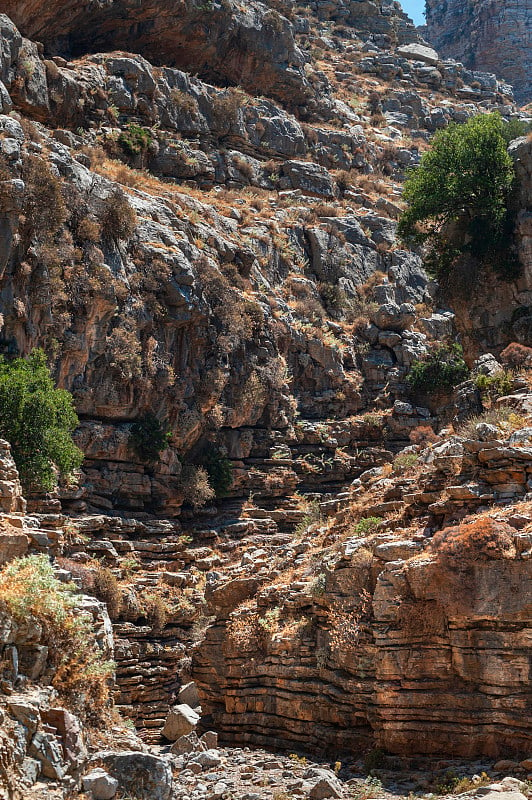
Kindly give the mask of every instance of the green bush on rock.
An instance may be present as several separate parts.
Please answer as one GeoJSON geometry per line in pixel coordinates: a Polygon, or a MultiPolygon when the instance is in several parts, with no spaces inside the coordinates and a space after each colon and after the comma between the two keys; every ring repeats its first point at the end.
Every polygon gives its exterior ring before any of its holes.
{"type": "Polygon", "coordinates": [[[407,382],[412,391],[430,393],[442,389],[450,389],[467,379],[469,375],[469,370],[464,360],[462,347],[456,343],[439,345],[431,349],[429,353],[421,359],[414,361],[407,377],[407,382]]]}
{"type": "Polygon", "coordinates": [[[47,366],[45,353],[41,350],[34,350],[28,358],[0,359],[0,436],[10,443],[14,459],[18,469],[23,488],[28,491],[50,491],[57,485],[57,474],[68,477],[82,464],[83,454],[75,445],[71,435],[78,423],[71,394],[67,390],[56,389],[47,366]]]}

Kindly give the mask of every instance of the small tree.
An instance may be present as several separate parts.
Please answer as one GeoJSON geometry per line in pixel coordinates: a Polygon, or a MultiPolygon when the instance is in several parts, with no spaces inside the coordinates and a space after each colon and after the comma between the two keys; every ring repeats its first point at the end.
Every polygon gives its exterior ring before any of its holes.
{"type": "Polygon", "coordinates": [[[161,423],[153,413],[149,412],[132,425],[130,439],[130,446],[142,462],[153,463],[159,461],[162,451],[167,448],[171,439],[171,432],[169,431],[166,423],[161,423]]]}
{"type": "Polygon", "coordinates": [[[399,222],[399,235],[409,244],[429,244],[429,264],[440,274],[451,266],[456,256],[468,252],[502,268],[503,250],[508,251],[513,224],[508,208],[508,202],[515,175],[504,136],[505,126],[499,113],[477,115],[463,124],[451,123],[447,129],[438,131],[434,137],[431,149],[423,155],[420,165],[411,171],[406,181],[403,195],[408,205],[399,222]]]}
{"type": "Polygon", "coordinates": [[[24,489],[31,491],[50,491],[57,485],[57,473],[67,476],[82,464],[83,454],[75,445],[71,435],[78,423],[71,394],[67,390],[56,389],[47,366],[45,353],[41,350],[34,350],[28,358],[17,358],[13,360],[0,359],[0,437],[5,438],[10,444],[24,489]]]}

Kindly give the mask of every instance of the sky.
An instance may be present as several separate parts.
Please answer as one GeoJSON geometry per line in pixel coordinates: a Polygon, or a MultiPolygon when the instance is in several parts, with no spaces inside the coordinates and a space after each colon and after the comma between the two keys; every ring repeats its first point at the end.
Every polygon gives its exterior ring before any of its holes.
{"type": "Polygon", "coordinates": [[[402,6],[404,10],[414,21],[418,25],[425,23],[424,13],[425,5],[425,0],[400,0],[402,6]]]}

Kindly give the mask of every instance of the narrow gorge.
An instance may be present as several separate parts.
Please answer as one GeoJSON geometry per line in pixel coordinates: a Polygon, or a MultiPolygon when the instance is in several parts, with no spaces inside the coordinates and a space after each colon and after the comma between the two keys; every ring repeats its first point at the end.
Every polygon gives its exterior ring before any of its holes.
{"type": "Polygon", "coordinates": [[[292,2],[81,0],[0,0],[0,799],[5,800],[297,800],[459,797],[527,800],[532,782],[531,665],[532,619],[532,151],[528,50],[532,9],[511,2],[427,4],[427,29],[417,29],[396,1],[292,2]],[[435,155],[447,132],[472,130],[480,118],[495,130],[508,183],[497,242],[495,216],[473,215],[465,198],[444,222],[437,216],[432,252],[426,222],[416,226],[417,241],[404,233],[413,179],[435,155]]]}

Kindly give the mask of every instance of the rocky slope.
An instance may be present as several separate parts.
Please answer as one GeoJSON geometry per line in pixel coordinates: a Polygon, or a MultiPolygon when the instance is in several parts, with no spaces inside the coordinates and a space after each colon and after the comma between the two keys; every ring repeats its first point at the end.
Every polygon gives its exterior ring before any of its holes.
{"type": "MultiPolygon", "coordinates": [[[[525,364],[494,425],[459,429],[460,422],[491,405],[473,378],[452,394],[413,397],[405,380],[411,364],[438,342],[461,337],[469,365],[492,380],[501,372],[497,359],[509,343],[530,343],[530,252],[531,144],[525,139],[511,145],[519,180],[518,244],[524,271],[515,283],[480,278],[474,300],[446,296],[424,271],[420,255],[402,249],[395,236],[405,170],[418,162],[434,131],[483,110],[517,115],[508,83],[437,56],[394,3],[282,5],[181,4],[95,3],[12,3],[2,2],[0,59],[1,352],[8,356],[44,347],[58,383],[72,392],[81,420],[75,437],[86,456],[77,485],[62,485],[57,493],[27,497],[27,514],[18,488],[6,491],[7,512],[19,520],[0,538],[6,562],[31,550],[45,554],[88,595],[105,600],[112,620],[116,669],[113,690],[116,709],[132,720],[146,745],[118,728],[102,743],[96,730],[91,751],[132,749],[158,759],[149,766],[176,797],[310,795],[321,779],[333,784],[333,796],[370,796],[373,787],[360,784],[360,761],[342,775],[352,786],[281,763],[241,769],[244,750],[202,757],[206,746],[179,741],[170,757],[160,733],[183,684],[196,680],[204,712],[199,729],[215,728],[224,742],[332,753],[382,747],[395,754],[430,753],[491,759],[516,753],[515,774],[526,776],[531,734],[528,718],[530,404],[525,364]],[[149,433],[151,413],[171,435],[156,461],[135,447],[135,423],[149,433]],[[452,560],[455,541],[472,559],[457,569],[452,560]],[[223,791],[219,772],[232,776],[223,791]]],[[[122,781],[133,761],[106,754],[97,762],[122,781]]],[[[2,685],[5,693],[25,685],[25,679],[2,685]]],[[[26,782],[41,780],[35,767],[26,782]]]]}
{"type": "Polygon", "coordinates": [[[532,7],[529,0],[454,0],[444,3],[434,0],[426,0],[427,35],[432,44],[445,56],[455,58],[471,68],[493,71],[500,77],[509,80],[514,86],[517,100],[524,104],[532,99],[531,71],[532,17],[532,7]]]}

